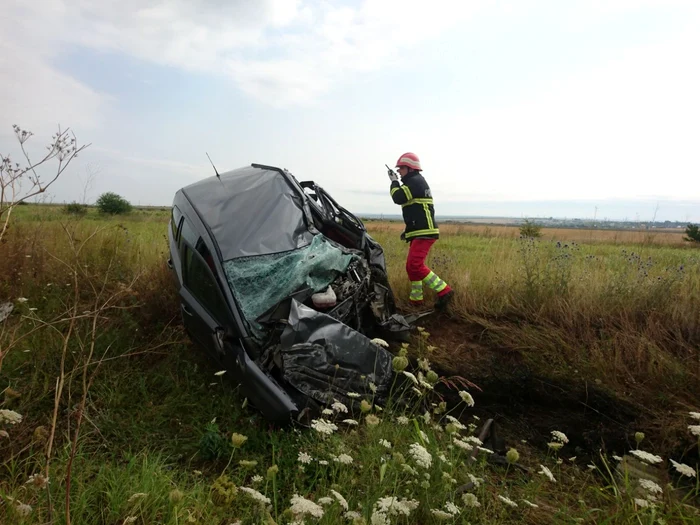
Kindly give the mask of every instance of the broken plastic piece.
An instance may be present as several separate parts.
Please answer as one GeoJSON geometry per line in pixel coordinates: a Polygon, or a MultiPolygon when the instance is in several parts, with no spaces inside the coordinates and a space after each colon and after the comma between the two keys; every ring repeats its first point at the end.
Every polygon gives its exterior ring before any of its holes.
{"type": "Polygon", "coordinates": [[[320,292],[312,295],[312,300],[315,307],[324,309],[334,307],[337,299],[335,293],[329,285],[325,292],[320,292]]]}

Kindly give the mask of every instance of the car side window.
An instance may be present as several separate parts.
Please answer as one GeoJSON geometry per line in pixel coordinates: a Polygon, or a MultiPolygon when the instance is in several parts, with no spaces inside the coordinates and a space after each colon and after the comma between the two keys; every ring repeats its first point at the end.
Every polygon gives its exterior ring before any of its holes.
{"type": "Polygon", "coordinates": [[[179,245],[179,238],[178,234],[179,234],[182,221],[182,214],[177,206],[173,206],[171,216],[171,226],[173,237],[179,245]]]}
{"type": "Polygon", "coordinates": [[[185,285],[198,300],[201,304],[217,321],[222,322],[227,318],[227,307],[216,280],[208,265],[200,254],[188,245],[185,245],[185,285]]]}

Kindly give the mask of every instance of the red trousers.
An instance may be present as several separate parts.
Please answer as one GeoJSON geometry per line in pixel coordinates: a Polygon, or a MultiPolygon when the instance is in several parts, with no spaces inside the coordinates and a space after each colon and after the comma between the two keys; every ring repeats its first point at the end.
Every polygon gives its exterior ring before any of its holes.
{"type": "Polygon", "coordinates": [[[417,281],[421,281],[428,276],[431,270],[425,265],[425,261],[433,244],[436,242],[436,239],[413,239],[410,243],[406,264],[406,271],[411,282],[417,281]]]}

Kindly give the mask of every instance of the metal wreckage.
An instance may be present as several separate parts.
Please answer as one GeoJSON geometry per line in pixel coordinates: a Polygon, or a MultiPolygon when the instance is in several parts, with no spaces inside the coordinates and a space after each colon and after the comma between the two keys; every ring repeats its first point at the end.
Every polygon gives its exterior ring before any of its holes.
{"type": "Polygon", "coordinates": [[[307,423],[336,399],[348,405],[354,402],[347,393],[366,393],[371,383],[378,402],[387,396],[392,380],[392,354],[372,339],[407,341],[413,323],[430,312],[409,316],[399,315],[388,280],[383,249],[367,232],[361,220],[338,204],[327,192],[313,182],[299,182],[287,169],[254,164],[199,181],[176,191],[168,233],[170,249],[168,263],[176,279],[185,329],[239,384],[243,394],[269,421],[307,423]]]}

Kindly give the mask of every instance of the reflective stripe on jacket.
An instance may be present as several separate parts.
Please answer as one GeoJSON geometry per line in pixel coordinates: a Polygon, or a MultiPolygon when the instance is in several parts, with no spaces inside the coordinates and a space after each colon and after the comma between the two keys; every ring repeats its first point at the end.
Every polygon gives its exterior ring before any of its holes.
{"type": "Polygon", "coordinates": [[[424,177],[417,171],[411,171],[402,179],[403,185],[396,181],[391,182],[390,192],[394,203],[401,205],[403,217],[406,227],[404,232],[406,240],[419,237],[434,238],[439,238],[439,229],[435,219],[433,201],[430,188],[424,177]]]}

